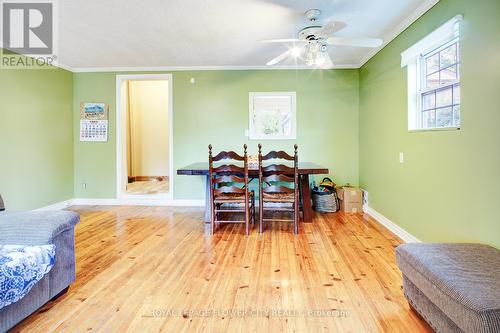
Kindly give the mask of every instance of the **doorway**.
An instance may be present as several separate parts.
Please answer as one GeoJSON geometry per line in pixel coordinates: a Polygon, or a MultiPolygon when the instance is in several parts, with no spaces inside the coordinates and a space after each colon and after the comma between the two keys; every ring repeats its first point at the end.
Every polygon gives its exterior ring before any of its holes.
{"type": "Polygon", "coordinates": [[[173,191],[172,130],[172,76],[168,74],[143,75],[117,75],[117,197],[131,199],[171,199],[173,191]]]}

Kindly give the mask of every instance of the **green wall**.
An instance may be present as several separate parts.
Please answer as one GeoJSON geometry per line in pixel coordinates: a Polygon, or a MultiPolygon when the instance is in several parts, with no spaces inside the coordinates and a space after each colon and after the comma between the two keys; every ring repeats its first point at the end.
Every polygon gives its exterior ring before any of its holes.
{"type": "Polygon", "coordinates": [[[73,197],[73,158],[72,95],[72,73],[62,70],[0,70],[0,191],[8,209],[17,210],[38,208],[69,199],[73,197]]]}
{"type": "MultiPolygon", "coordinates": [[[[265,149],[281,148],[292,152],[294,142],[299,143],[299,158],[304,161],[313,161],[329,168],[338,183],[358,184],[358,102],[359,86],[358,70],[313,71],[305,70],[264,71],[186,71],[173,73],[174,145],[174,170],[194,162],[202,162],[208,159],[207,144],[212,143],[216,149],[242,150],[243,143],[249,144],[249,154],[256,154],[258,141],[250,141],[243,135],[248,126],[248,92],[253,91],[297,91],[297,120],[298,128],[296,141],[264,141],[265,149]],[[197,80],[195,84],[190,83],[191,76],[197,80]]],[[[74,79],[75,198],[116,198],[116,73],[76,73],[74,79]],[[110,103],[110,140],[106,143],[86,143],[78,141],[78,113],[80,103],[86,101],[96,101],[110,103]],[[85,190],[82,183],[88,184],[85,190]]],[[[184,176],[174,176],[174,198],[179,199],[203,199],[205,190],[202,177],[184,176]]]]}
{"type": "MultiPolygon", "coordinates": [[[[358,183],[370,192],[370,206],[423,241],[473,241],[500,246],[500,219],[496,211],[500,196],[500,129],[500,112],[496,98],[500,88],[500,22],[496,17],[500,10],[500,1],[441,0],[438,4],[388,45],[359,70],[306,71],[185,71],[173,73],[174,133],[174,169],[207,159],[207,144],[212,143],[216,149],[240,150],[243,143],[249,144],[251,154],[256,153],[257,141],[250,141],[243,135],[248,123],[248,91],[297,91],[298,137],[296,141],[266,141],[265,149],[291,149],[294,142],[298,142],[300,160],[318,162],[329,168],[337,183],[358,183]],[[461,45],[462,73],[462,129],[451,131],[407,132],[406,69],[400,67],[400,53],[457,14],[463,14],[461,45]],[[405,152],[405,163],[399,164],[399,152],[405,152]],[[196,78],[196,85],[189,82],[191,77],[196,78]]],[[[10,209],[31,209],[71,198],[116,198],[116,73],[71,73],[61,70],[14,71],[0,70],[0,189],[10,209]],[[85,100],[110,103],[110,137],[107,143],[79,143],[79,104],[85,100]]],[[[201,199],[205,195],[202,177],[175,176],[174,198],[179,199],[201,199]]]]}
{"type": "Polygon", "coordinates": [[[442,0],[360,69],[360,184],[369,191],[370,206],[420,239],[426,241],[466,241],[487,243],[500,247],[500,218],[497,211],[500,200],[500,110],[498,100],[500,89],[500,19],[500,0],[469,1],[465,0],[442,0]],[[464,14],[461,32],[462,127],[459,131],[407,132],[406,68],[400,68],[400,53],[457,14],[464,14]],[[405,164],[399,164],[399,152],[405,152],[405,164]]]}

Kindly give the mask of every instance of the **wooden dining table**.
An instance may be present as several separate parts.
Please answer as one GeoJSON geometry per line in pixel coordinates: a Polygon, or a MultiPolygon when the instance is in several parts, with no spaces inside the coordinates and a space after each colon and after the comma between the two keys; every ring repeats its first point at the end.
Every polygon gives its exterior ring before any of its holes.
{"type": "MultiPolygon", "coordinates": [[[[300,188],[302,207],[302,216],[303,222],[311,222],[313,213],[312,214],[311,195],[309,176],[317,174],[329,174],[329,169],[311,162],[299,162],[298,170],[300,181],[300,188]]],[[[176,170],[178,175],[201,176],[205,177],[206,186],[205,201],[205,222],[210,222],[211,217],[210,200],[210,182],[208,162],[197,162],[176,170]]],[[[252,179],[258,178],[258,169],[249,169],[249,177],[252,179]]]]}

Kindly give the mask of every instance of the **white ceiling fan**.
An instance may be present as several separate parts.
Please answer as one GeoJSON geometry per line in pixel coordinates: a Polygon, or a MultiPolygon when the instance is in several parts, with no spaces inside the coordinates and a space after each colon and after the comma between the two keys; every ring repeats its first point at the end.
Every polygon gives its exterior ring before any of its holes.
{"type": "Polygon", "coordinates": [[[336,21],[330,21],[323,25],[319,24],[318,20],[321,13],[320,9],[309,9],[305,14],[311,24],[298,31],[298,38],[288,39],[271,39],[261,41],[268,43],[290,43],[294,45],[283,53],[274,58],[267,63],[268,66],[273,66],[290,57],[305,60],[306,65],[322,68],[332,68],[333,64],[328,51],[328,46],[347,46],[375,48],[382,45],[383,40],[376,38],[357,38],[339,37],[333,36],[333,34],[346,27],[347,23],[336,21]]]}

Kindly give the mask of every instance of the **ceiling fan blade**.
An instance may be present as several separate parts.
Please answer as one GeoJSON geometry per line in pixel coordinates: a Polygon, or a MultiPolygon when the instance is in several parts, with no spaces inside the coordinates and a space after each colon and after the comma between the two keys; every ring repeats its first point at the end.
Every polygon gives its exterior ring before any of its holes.
{"type": "Polygon", "coordinates": [[[345,28],[347,25],[346,23],[338,21],[331,21],[327,23],[322,27],[322,28],[317,31],[316,35],[319,37],[325,38],[325,39],[329,37],[336,32],[337,32],[345,28]]]}
{"type": "Polygon", "coordinates": [[[282,61],[288,57],[291,54],[292,50],[290,49],[288,50],[274,58],[265,64],[268,66],[276,65],[278,63],[282,61]]]}
{"type": "Polygon", "coordinates": [[[376,38],[359,38],[339,37],[329,37],[326,42],[331,45],[346,46],[364,47],[373,48],[379,47],[383,44],[383,40],[376,38]]]}
{"type": "Polygon", "coordinates": [[[297,43],[304,42],[298,39],[263,39],[265,40],[260,40],[260,42],[267,43],[297,43]]]}

